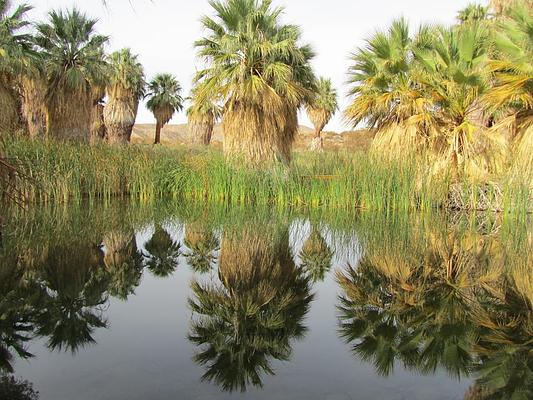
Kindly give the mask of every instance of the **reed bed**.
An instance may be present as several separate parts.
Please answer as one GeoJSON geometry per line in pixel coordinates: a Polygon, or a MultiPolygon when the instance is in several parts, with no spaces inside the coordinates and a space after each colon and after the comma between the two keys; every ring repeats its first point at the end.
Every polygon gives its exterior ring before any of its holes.
{"type": "Polygon", "coordinates": [[[470,210],[515,211],[526,213],[531,209],[532,190],[526,185],[512,185],[504,179],[490,183],[451,185],[447,176],[434,177],[417,160],[385,161],[364,153],[330,153],[316,154],[308,152],[297,153],[290,167],[275,166],[265,169],[247,167],[238,161],[226,162],[221,152],[213,149],[167,148],[160,146],[110,146],[103,144],[90,145],[16,138],[5,141],[5,151],[25,176],[30,178],[16,182],[17,187],[29,202],[55,202],[78,201],[82,199],[109,199],[117,197],[146,201],[167,197],[177,200],[205,200],[230,204],[306,207],[324,207],[338,209],[396,210],[401,211],[441,208],[450,208],[470,210]]]}

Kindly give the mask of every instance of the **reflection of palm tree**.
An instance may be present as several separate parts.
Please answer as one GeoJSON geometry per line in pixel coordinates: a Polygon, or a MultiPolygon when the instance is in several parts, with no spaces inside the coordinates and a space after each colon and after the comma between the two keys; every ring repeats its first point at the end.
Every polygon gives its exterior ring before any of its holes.
{"type": "Polygon", "coordinates": [[[13,372],[12,364],[13,356],[12,351],[22,358],[29,358],[33,356],[25,349],[26,342],[30,340],[32,332],[34,328],[35,313],[30,305],[39,298],[40,291],[36,285],[25,285],[22,281],[23,274],[12,264],[3,262],[0,266],[0,371],[13,372]]]}
{"type": "Polygon", "coordinates": [[[48,346],[52,349],[59,349],[66,348],[73,352],[87,344],[94,343],[93,333],[96,328],[101,328],[107,325],[100,307],[106,303],[105,284],[100,278],[100,270],[103,264],[103,254],[100,247],[82,244],[51,248],[46,259],[38,272],[41,283],[46,291],[46,297],[40,306],[38,334],[49,337],[48,346]]]}
{"type": "Polygon", "coordinates": [[[302,337],[306,329],[301,323],[312,299],[308,278],[296,268],[289,249],[287,230],[278,231],[268,227],[254,227],[254,231],[237,232],[229,230],[224,233],[220,258],[219,277],[221,284],[204,284],[194,281],[192,288],[195,297],[189,300],[192,309],[199,317],[193,324],[189,339],[201,348],[194,360],[208,368],[202,379],[212,380],[228,391],[238,390],[245,391],[248,385],[262,386],[261,373],[273,374],[269,359],[288,360],[292,352],[290,339],[302,337]]]}
{"type": "Polygon", "coordinates": [[[533,294],[530,266],[525,270],[515,271],[514,277],[510,277],[501,285],[502,289],[495,293],[490,293],[482,299],[481,306],[474,315],[474,320],[480,327],[480,339],[476,346],[476,350],[480,357],[480,362],[476,370],[477,384],[481,388],[484,395],[483,399],[533,399],[533,305],[531,301],[533,294]]]}
{"type": "Polygon", "coordinates": [[[330,270],[333,256],[333,253],[320,233],[320,232],[316,227],[312,227],[312,231],[309,237],[305,243],[299,255],[301,260],[302,268],[308,272],[313,282],[323,281],[327,272],[330,270]]]}
{"type": "Polygon", "coordinates": [[[366,255],[357,270],[349,268],[346,274],[339,275],[338,279],[345,292],[341,299],[341,330],[344,337],[350,342],[356,341],[354,351],[365,360],[373,360],[377,370],[384,375],[391,373],[395,359],[401,360],[407,367],[426,373],[434,373],[440,366],[454,377],[468,376],[475,361],[472,355],[472,349],[477,337],[476,328],[469,315],[476,307],[476,298],[481,288],[499,280],[500,270],[487,267],[491,260],[486,254],[487,248],[469,247],[468,243],[453,235],[434,237],[427,249],[410,248],[406,253],[383,245],[376,253],[366,255]]]}
{"type": "Polygon", "coordinates": [[[178,258],[180,255],[180,246],[178,242],[175,242],[164,228],[158,226],[155,231],[151,239],[147,243],[145,247],[149,254],[144,255],[147,259],[147,267],[155,276],[162,277],[168,277],[174,272],[178,264],[178,258]]]}
{"type": "Polygon", "coordinates": [[[185,254],[189,264],[193,270],[199,273],[203,273],[208,272],[216,261],[216,257],[215,253],[219,250],[219,242],[217,238],[213,233],[212,230],[200,223],[191,223],[186,225],[184,242],[186,246],[190,251],[185,254]]]}
{"type": "Polygon", "coordinates": [[[0,399],[13,400],[38,400],[39,396],[37,392],[33,389],[33,385],[27,381],[19,380],[12,376],[6,375],[0,373],[0,399]]]}
{"type": "Polygon", "coordinates": [[[139,286],[142,275],[143,267],[143,261],[142,254],[138,251],[135,236],[132,232],[120,232],[116,231],[107,233],[104,239],[104,244],[106,248],[104,262],[106,269],[108,292],[111,296],[116,297],[122,300],[126,300],[130,294],[134,294],[135,289],[139,286]]]}

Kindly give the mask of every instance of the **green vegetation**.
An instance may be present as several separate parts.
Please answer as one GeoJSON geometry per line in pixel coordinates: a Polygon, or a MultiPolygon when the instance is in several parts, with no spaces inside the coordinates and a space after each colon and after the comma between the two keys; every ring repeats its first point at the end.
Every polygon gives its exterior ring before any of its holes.
{"type": "Polygon", "coordinates": [[[183,99],[180,94],[182,89],[176,78],[170,74],[165,73],[156,75],[152,81],[148,84],[148,95],[149,99],[147,103],[147,108],[153,113],[156,120],[156,128],[154,144],[160,144],[160,135],[162,127],[169,122],[175,113],[175,112],[183,110],[183,99]]]}
{"type": "Polygon", "coordinates": [[[164,195],[182,199],[198,199],[235,204],[274,204],[280,206],[323,206],[348,209],[356,207],[377,210],[410,210],[446,207],[477,210],[484,209],[504,211],[525,212],[531,204],[531,191],[525,186],[507,186],[503,184],[444,186],[445,176],[434,185],[432,175],[421,170],[415,162],[386,161],[366,154],[328,153],[323,154],[299,153],[289,168],[281,167],[267,171],[227,162],[218,150],[192,151],[185,148],[170,149],[161,147],[137,146],[114,147],[103,144],[88,146],[81,144],[23,139],[6,140],[6,148],[10,155],[19,161],[18,167],[30,180],[15,180],[17,186],[28,200],[44,202],[104,198],[119,196],[142,200],[153,200],[164,195]]]}
{"type": "Polygon", "coordinates": [[[269,0],[211,0],[210,4],[215,11],[215,17],[206,16],[201,20],[208,35],[195,43],[199,57],[207,61],[208,66],[198,72],[195,80],[199,85],[197,96],[202,103],[204,99],[220,99],[224,105],[223,122],[225,155],[253,164],[275,161],[290,164],[292,145],[298,130],[297,111],[315,92],[315,78],[309,62],[315,54],[309,46],[300,44],[302,34],[299,26],[282,24],[280,18],[284,8],[274,8],[269,0]]]}
{"type": "Polygon", "coordinates": [[[533,64],[533,15],[529,0],[493,1],[489,7],[472,4],[458,13],[458,24],[450,26],[421,26],[415,33],[403,18],[369,38],[366,45],[354,53],[349,71],[351,103],[344,112],[346,120],[357,126],[364,124],[376,132],[370,155],[353,154],[299,155],[291,166],[293,144],[298,130],[297,112],[305,107],[316,129],[313,149],[322,149],[321,131],[338,108],[337,92],[328,79],[316,77],[310,63],[314,55],[310,46],[302,43],[301,28],[282,22],[283,9],[266,0],[210,0],[214,15],[202,17],[205,36],[194,44],[204,64],[195,76],[188,109],[189,133],[194,142],[209,145],[215,122],[221,121],[224,139],[224,159],[215,151],[196,150],[118,149],[105,148],[104,142],[128,144],[141,99],[147,94],[147,105],[156,118],[155,144],[160,143],[161,130],[184,105],[180,83],[172,74],[158,74],[146,85],[143,67],[128,48],[106,55],[107,37],[95,32],[96,21],[75,9],[49,12],[48,21],[21,33],[28,24],[24,16],[30,8],[23,5],[11,11],[7,0],[0,0],[0,134],[13,133],[2,153],[13,160],[0,162],[1,191],[22,188],[27,197],[40,200],[125,195],[144,199],[162,195],[227,201],[287,205],[319,205],[381,209],[448,208],[526,212],[531,209],[531,192],[533,185],[533,64]],[[48,144],[19,139],[24,132],[30,137],[44,136],[48,144]],[[19,182],[12,162],[20,165],[19,177],[31,178],[19,182]],[[98,143],[92,148],[72,143],[98,143]]]}
{"type": "Polygon", "coordinates": [[[146,84],[142,65],[138,62],[138,57],[132,53],[130,49],[123,49],[113,53],[109,57],[109,64],[111,71],[109,75],[109,84],[107,87],[107,103],[104,108],[103,117],[106,129],[106,138],[108,143],[120,143],[125,144],[129,142],[138,111],[139,101],[143,98],[146,84]]]}
{"type": "Polygon", "coordinates": [[[315,139],[310,146],[311,150],[323,151],[323,142],[321,136],[322,131],[338,109],[337,91],[333,87],[330,79],[320,77],[317,82],[317,89],[313,98],[308,103],[306,107],[307,113],[315,128],[315,139]]]}
{"type": "MultiPolygon", "coordinates": [[[[419,162],[430,165],[435,175],[450,172],[454,182],[488,181],[508,170],[531,171],[531,115],[533,104],[531,100],[533,38],[530,31],[533,26],[533,10],[523,2],[515,2],[513,8],[492,19],[483,7],[471,6],[459,13],[461,24],[449,27],[422,26],[414,35],[404,19],[394,22],[388,31],[377,33],[367,41],[367,45],[354,54],[350,75],[352,103],[345,112],[346,118],[356,124],[367,122],[378,131],[373,146],[373,153],[386,157],[398,158],[423,154],[419,162]]],[[[524,175],[524,183],[531,185],[531,176],[524,175]]]]}

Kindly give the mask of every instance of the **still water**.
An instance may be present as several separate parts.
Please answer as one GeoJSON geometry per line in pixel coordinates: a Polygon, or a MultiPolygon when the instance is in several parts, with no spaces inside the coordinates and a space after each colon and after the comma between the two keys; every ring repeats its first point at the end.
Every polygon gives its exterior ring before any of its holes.
{"type": "Polygon", "coordinates": [[[332,211],[294,212],[289,210],[224,208],[170,204],[144,205],[118,202],[114,204],[49,207],[4,211],[0,257],[0,368],[1,372],[0,399],[85,400],[186,399],[412,399],[533,399],[533,228],[528,221],[504,221],[493,215],[381,215],[332,211]],[[18,392],[31,383],[38,396],[18,392]],[[17,380],[7,380],[11,370],[17,380]]]}

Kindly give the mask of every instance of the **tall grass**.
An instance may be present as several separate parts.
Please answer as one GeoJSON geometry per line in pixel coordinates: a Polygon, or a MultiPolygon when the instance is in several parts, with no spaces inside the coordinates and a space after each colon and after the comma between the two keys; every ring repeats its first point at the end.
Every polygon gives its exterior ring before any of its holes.
{"type": "MultiPolygon", "coordinates": [[[[93,146],[16,138],[6,141],[6,152],[24,173],[33,179],[17,182],[28,201],[41,202],[122,197],[145,201],[168,196],[177,200],[207,200],[235,205],[240,204],[305,207],[325,207],[339,209],[397,210],[402,211],[445,207],[449,202],[450,188],[447,177],[429,178],[420,164],[413,160],[398,162],[386,162],[363,153],[297,153],[291,167],[275,166],[269,169],[252,169],[237,161],[227,163],[218,150],[171,149],[159,146],[110,146],[102,144],[93,146]]],[[[517,191],[506,190],[501,206],[525,210],[531,206],[531,190],[522,187],[517,191]]],[[[475,209],[476,195],[479,189],[460,190],[461,203],[475,209]]],[[[484,187],[483,193],[490,191],[484,187]]]]}

